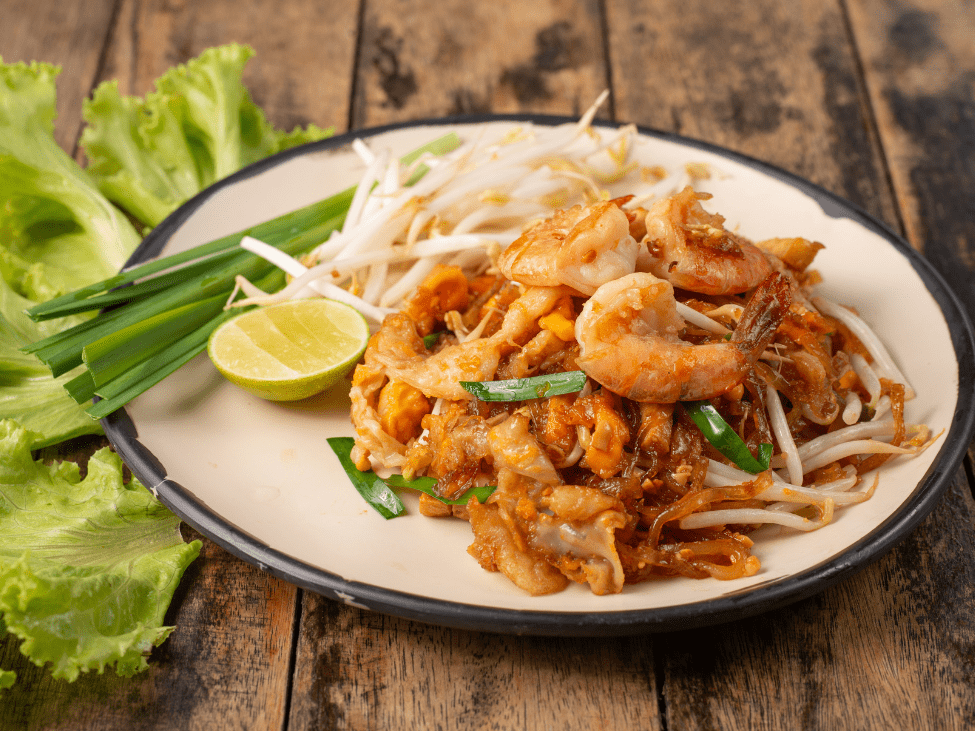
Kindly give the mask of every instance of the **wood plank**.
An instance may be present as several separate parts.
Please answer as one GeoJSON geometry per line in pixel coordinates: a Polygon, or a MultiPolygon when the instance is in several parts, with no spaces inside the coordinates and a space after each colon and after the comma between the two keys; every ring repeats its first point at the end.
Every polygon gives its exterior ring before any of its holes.
{"type": "Polygon", "coordinates": [[[309,595],[304,603],[295,672],[292,708],[288,728],[292,731],[308,729],[454,729],[559,729],[584,731],[625,728],[640,731],[660,728],[653,662],[653,637],[592,640],[501,636],[439,628],[359,610],[309,595]]]}
{"type": "Polygon", "coordinates": [[[853,201],[891,225],[898,225],[893,199],[886,184],[884,168],[838,2],[761,0],[742,4],[717,4],[701,0],[608,0],[607,7],[616,118],[712,142],[785,168],[853,201]]]}
{"type": "Polygon", "coordinates": [[[0,53],[6,63],[40,61],[61,65],[62,69],[57,82],[57,117],[55,121],[55,138],[59,145],[72,154],[82,126],[81,109],[82,100],[90,92],[99,70],[99,64],[116,2],[84,3],[65,3],[58,0],[5,0],[2,12],[4,20],[0,24],[0,53]]]}
{"type": "Polygon", "coordinates": [[[863,572],[813,598],[755,618],[723,626],[662,636],[657,649],[666,660],[667,728],[688,729],[748,729],[752,730],[904,728],[909,729],[970,729],[975,723],[975,635],[972,606],[975,569],[965,556],[972,548],[972,532],[945,528],[959,523],[959,515],[971,515],[971,496],[965,474],[960,470],[942,504],[896,550],[863,572]]]}
{"type": "MultiPolygon", "coordinates": [[[[186,571],[165,621],[177,628],[151,656],[149,671],[124,679],[109,670],[104,674],[84,673],[74,684],[51,679],[49,671],[32,666],[21,656],[11,635],[0,646],[0,667],[17,671],[18,682],[6,692],[0,705],[0,728],[23,729],[168,729],[187,731],[227,728],[283,729],[297,593],[296,588],[237,559],[205,539],[202,554],[186,571]]],[[[188,540],[201,537],[184,525],[183,535],[188,540]]]]}
{"type": "MultiPolygon", "coordinates": [[[[960,471],[951,495],[907,541],[876,566],[822,594],[787,609],[716,628],[660,636],[657,647],[665,665],[666,722],[669,728],[851,728],[884,727],[937,728],[972,717],[972,572],[965,558],[975,544],[973,501],[965,475],[960,471]]],[[[839,3],[766,1],[724,8],[708,3],[618,2],[606,6],[617,117],[704,139],[766,160],[806,177],[851,200],[897,228],[901,217],[886,178],[887,170],[839,3]]],[[[958,217],[958,205],[942,218],[958,217]]]]}
{"type": "Polygon", "coordinates": [[[535,112],[577,115],[586,109],[607,84],[599,4],[596,0],[541,0],[529,3],[512,0],[472,4],[465,0],[366,2],[354,113],[354,126],[359,127],[448,115],[494,112],[535,112]]]}
{"type": "Polygon", "coordinates": [[[358,12],[356,2],[287,0],[269,6],[256,0],[233,2],[226,0],[205,3],[123,0],[112,36],[102,78],[117,78],[124,93],[142,95],[151,90],[153,81],[169,68],[198,55],[208,47],[234,42],[252,45],[256,54],[245,69],[244,79],[256,103],[263,108],[274,126],[287,129],[311,123],[344,131],[348,125],[358,12]]]}
{"type": "Polygon", "coordinates": [[[904,216],[906,235],[914,246],[923,251],[967,305],[970,314],[975,313],[975,204],[972,192],[975,181],[975,6],[959,0],[909,0],[895,4],[874,0],[856,0],[849,3],[852,31],[862,54],[870,99],[876,114],[878,128],[890,161],[890,176],[904,216]]]}

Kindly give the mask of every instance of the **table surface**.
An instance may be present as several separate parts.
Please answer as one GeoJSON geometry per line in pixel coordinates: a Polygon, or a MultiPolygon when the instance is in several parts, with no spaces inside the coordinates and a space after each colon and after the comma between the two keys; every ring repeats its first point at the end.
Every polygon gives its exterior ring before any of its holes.
{"type": "MultiPolygon", "coordinates": [[[[43,60],[61,64],[56,139],[76,151],[82,98],[104,79],[117,78],[124,93],[144,94],[161,71],[214,45],[237,40],[257,50],[244,80],[278,128],[313,122],[340,131],[413,119],[482,112],[578,113],[607,86],[613,94],[603,116],[698,138],[768,161],[820,184],[883,220],[929,258],[975,315],[975,5],[965,0],[754,0],[743,4],[685,0],[359,0],[207,0],[117,0],[111,1],[3,0],[0,51],[6,61],[43,60]]],[[[203,553],[187,572],[166,619],[178,629],[150,658],[150,670],[134,678],[89,674],[70,685],[27,663],[10,639],[0,642],[0,666],[18,671],[18,684],[0,697],[1,729],[614,729],[758,729],[971,728],[975,721],[975,517],[971,460],[965,460],[935,511],[898,547],[859,574],[811,598],[757,617],[709,628],[614,639],[567,639],[499,636],[428,626],[331,602],[259,571],[203,538],[203,553]]],[[[61,455],[85,455],[95,442],[84,439],[61,448],[61,455]]]]}

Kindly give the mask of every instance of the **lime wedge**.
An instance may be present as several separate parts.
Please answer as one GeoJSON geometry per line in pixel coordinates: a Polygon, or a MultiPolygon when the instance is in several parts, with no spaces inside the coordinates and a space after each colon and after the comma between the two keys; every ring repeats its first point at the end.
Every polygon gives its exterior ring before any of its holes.
{"type": "Polygon", "coordinates": [[[293,401],[309,397],[330,388],[350,371],[364,352],[369,336],[369,330],[363,315],[348,305],[327,299],[305,299],[290,301],[253,310],[228,321],[213,331],[208,343],[208,354],[215,367],[232,383],[262,398],[277,401],[293,401]]]}

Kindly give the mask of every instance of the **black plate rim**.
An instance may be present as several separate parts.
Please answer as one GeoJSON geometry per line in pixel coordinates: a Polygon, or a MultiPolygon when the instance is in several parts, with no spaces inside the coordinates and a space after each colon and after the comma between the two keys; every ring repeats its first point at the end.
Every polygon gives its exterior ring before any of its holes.
{"type": "MultiPolygon", "coordinates": [[[[841,554],[800,573],[715,599],[654,609],[599,612],[560,612],[504,609],[428,598],[346,579],[282,553],[214,514],[185,487],[165,478],[165,468],[139,440],[137,428],[124,408],[101,420],[107,436],[128,467],[159,499],[185,522],[234,555],[286,581],[329,598],[374,611],[446,627],[509,634],[547,636],[609,636],[684,629],[733,621],[775,609],[811,596],[864,569],[902,541],[933,510],[954,477],[975,431],[975,410],[963,408],[975,400],[975,335],[967,313],[942,276],[897,233],[855,204],[806,179],[764,161],[704,141],[637,125],[639,134],[714,153],[764,173],[806,193],[819,203],[827,215],[850,218],[886,239],[910,263],[942,310],[958,361],[960,394],[941,452],[910,496],[895,513],[841,554]]],[[[496,122],[517,122],[548,126],[575,122],[573,117],[532,114],[485,114],[414,120],[358,130],[292,148],[257,162],[215,183],[183,204],[150,232],[128,260],[126,267],[157,255],[186,220],[216,192],[299,156],[340,148],[354,140],[409,127],[445,127],[496,122]]],[[[618,129],[626,124],[595,119],[595,126],[618,129]]]]}

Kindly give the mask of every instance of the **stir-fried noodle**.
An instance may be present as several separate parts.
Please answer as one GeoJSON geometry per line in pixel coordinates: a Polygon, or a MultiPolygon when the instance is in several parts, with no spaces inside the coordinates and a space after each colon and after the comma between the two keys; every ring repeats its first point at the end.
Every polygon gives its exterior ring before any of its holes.
{"type": "MultiPolygon", "coordinates": [[[[477,484],[498,486],[487,500],[453,507],[424,494],[419,501],[423,514],[468,519],[475,536],[468,552],[487,570],[499,571],[532,595],[562,590],[572,579],[600,594],[620,592],[625,584],[668,575],[730,579],[752,575],[761,568],[748,534],[765,523],[807,532],[828,524],[837,509],[869,499],[878,482],[864,475],[897,455],[915,455],[932,440],[926,427],[905,422],[904,405],[914,393],[877,336],[855,312],[814,292],[820,276],[810,267],[822,244],[795,237],[753,242],[725,228],[724,219],[701,206],[710,196],[696,191],[690,165],[683,180],[638,168],[628,157],[634,129],[592,132],[590,112],[577,125],[517,131],[500,140],[473,139],[449,157],[421,161],[432,169],[414,186],[390,154],[356,145],[367,167],[343,230],[304,261],[277,260],[294,279],[279,293],[266,294],[241,281],[246,303],[272,302],[297,296],[331,295],[357,306],[377,327],[351,385],[354,460],[360,469],[388,469],[436,479],[435,494],[453,500],[477,484]],[[559,374],[582,370],[586,385],[575,393],[511,401],[481,401],[460,384],[559,374]],[[633,194],[609,200],[602,185],[632,180],[633,194]],[[708,407],[719,415],[717,436],[703,432],[698,417],[708,407]],[[756,468],[763,445],[772,445],[771,460],[756,468]]],[[[277,256],[251,240],[252,250],[277,256]]]]}

